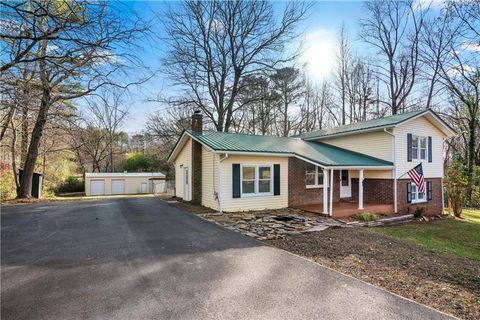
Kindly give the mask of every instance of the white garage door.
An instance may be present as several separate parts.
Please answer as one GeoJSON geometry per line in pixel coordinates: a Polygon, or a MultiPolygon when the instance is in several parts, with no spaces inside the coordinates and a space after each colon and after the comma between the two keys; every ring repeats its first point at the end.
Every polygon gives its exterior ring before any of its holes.
{"type": "Polygon", "coordinates": [[[112,194],[124,194],[125,186],[125,181],[123,180],[117,179],[113,179],[112,182],[112,194]]]}
{"type": "Polygon", "coordinates": [[[103,180],[91,180],[90,183],[90,194],[93,195],[104,195],[105,193],[105,181],[103,180]]]}

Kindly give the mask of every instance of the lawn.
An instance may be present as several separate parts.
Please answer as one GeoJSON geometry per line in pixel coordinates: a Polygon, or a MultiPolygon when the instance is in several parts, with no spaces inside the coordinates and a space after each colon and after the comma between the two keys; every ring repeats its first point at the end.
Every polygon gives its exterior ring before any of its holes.
{"type": "Polygon", "coordinates": [[[371,228],[370,230],[379,233],[395,237],[404,240],[419,244],[429,250],[467,258],[476,260],[480,260],[480,210],[463,210],[463,219],[452,219],[436,220],[429,222],[422,222],[396,226],[371,228]]]}

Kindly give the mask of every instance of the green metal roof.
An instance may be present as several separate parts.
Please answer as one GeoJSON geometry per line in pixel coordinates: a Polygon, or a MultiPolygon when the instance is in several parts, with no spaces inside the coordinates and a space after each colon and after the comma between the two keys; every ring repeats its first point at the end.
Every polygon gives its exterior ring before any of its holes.
{"type": "Polygon", "coordinates": [[[265,153],[273,153],[297,156],[307,159],[322,166],[345,166],[366,167],[391,166],[394,165],[390,162],[355,152],[322,143],[310,141],[306,141],[296,138],[266,136],[243,134],[228,133],[212,131],[194,132],[188,128],[187,132],[196,139],[215,151],[226,152],[265,153]]]}
{"type": "Polygon", "coordinates": [[[363,122],[354,123],[349,125],[340,126],[338,127],[315,131],[293,136],[302,139],[314,139],[338,134],[349,133],[359,131],[385,127],[394,126],[398,124],[423,113],[427,111],[427,109],[423,109],[417,111],[385,117],[363,122]]]}

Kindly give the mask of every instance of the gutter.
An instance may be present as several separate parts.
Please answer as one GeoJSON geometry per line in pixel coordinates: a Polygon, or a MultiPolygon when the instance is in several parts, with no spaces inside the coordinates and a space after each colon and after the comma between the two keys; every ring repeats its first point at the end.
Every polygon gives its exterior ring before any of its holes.
{"type": "Polygon", "coordinates": [[[398,213],[397,196],[397,181],[396,162],[396,138],[394,134],[388,131],[384,127],[384,132],[392,136],[392,161],[394,165],[393,167],[394,181],[394,213],[398,213]]]}
{"type": "Polygon", "coordinates": [[[229,153],[225,153],[225,155],[222,159],[219,155],[218,166],[217,165],[218,182],[218,188],[217,195],[218,211],[221,213],[223,213],[221,200],[222,196],[221,194],[222,188],[221,181],[222,183],[221,174],[221,163],[229,157],[229,153]]]}

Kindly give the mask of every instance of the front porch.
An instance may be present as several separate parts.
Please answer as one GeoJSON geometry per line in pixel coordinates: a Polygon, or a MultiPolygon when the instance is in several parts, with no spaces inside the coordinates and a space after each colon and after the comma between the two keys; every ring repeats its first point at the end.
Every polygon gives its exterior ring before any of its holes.
{"type": "MultiPolygon", "coordinates": [[[[334,216],[339,218],[348,217],[360,213],[385,214],[394,214],[394,206],[391,204],[364,203],[363,209],[358,209],[358,202],[335,202],[332,204],[334,216]]],[[[323,203],[317,203],[315,204],[301,205],[294,207],[310,212],[315,213],[324,214],[324,208],[323,203]]]]}
{"type": "Polygon", "coordinates": [[[335,217],[345,217],[360,213],[385,214],[392,214],[396,212],[395,204],[396,200],[396,189],[393,169],[382,167],[366,167],[359,166],[353,167],[321,167],[308,162],[292,158],[289,162],[289,206],[291,207],[335,217]]]}

